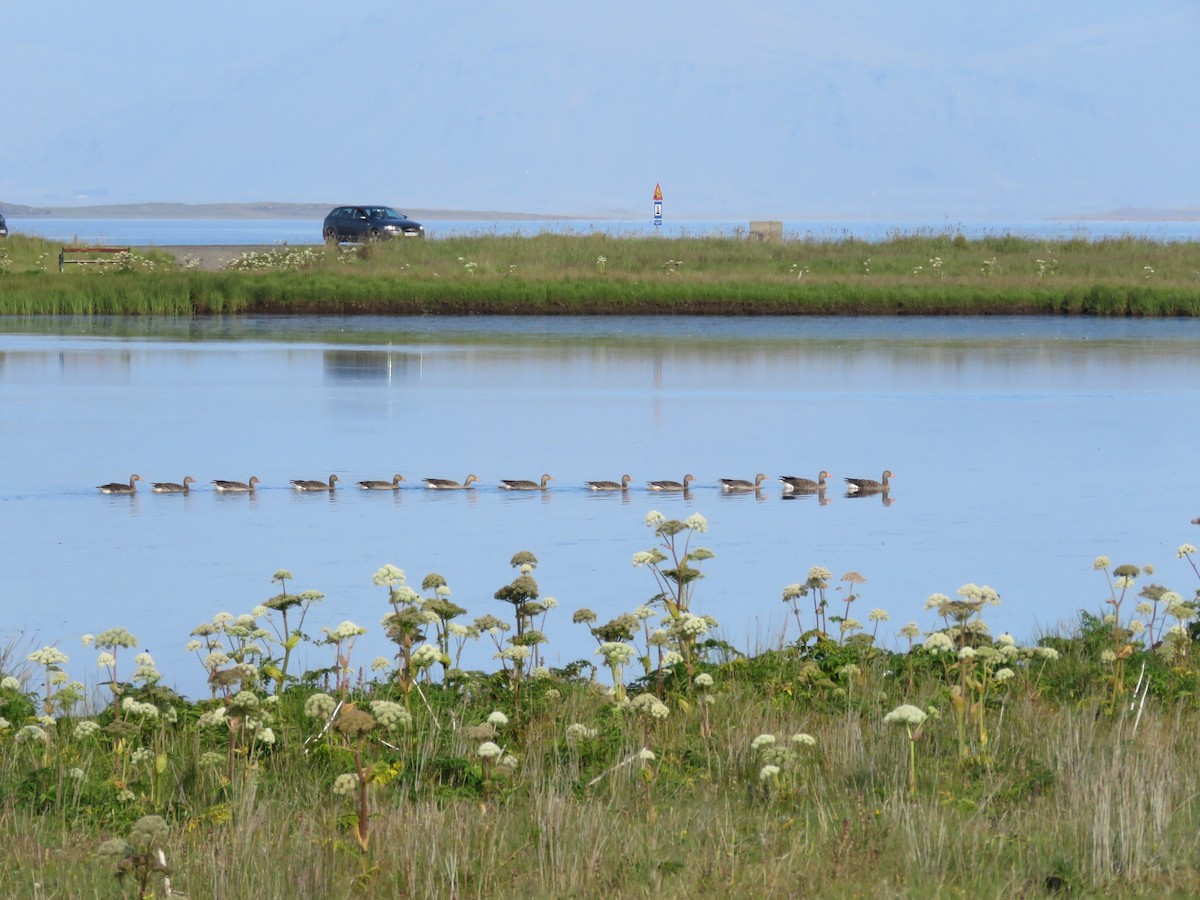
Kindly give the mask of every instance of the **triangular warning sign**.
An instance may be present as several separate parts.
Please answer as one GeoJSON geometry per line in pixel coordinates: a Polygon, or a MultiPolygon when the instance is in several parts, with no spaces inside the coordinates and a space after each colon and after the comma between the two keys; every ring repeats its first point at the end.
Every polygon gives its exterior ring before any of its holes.
{"type": "Polygon", "coordinates": [[[653,199],[655,201],[661,202],[663,199],[662,189],[660,184],[656,184],[653,199]]]}

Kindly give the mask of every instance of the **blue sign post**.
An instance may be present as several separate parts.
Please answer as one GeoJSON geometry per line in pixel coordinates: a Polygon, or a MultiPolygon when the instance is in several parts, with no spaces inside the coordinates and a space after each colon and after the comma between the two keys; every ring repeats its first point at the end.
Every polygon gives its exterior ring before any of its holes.
{"type": "Polygon", "coordinates": [[[657,228],[662,225],[662,208],[663,196],[660,183],[656,185],[653,198],[654,204],[654,224],[657,228]]]}

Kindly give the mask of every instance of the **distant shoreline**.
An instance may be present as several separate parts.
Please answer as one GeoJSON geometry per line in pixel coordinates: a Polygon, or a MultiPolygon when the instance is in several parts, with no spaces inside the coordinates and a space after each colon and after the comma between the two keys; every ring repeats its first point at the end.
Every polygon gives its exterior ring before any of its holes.
{"type": "MultiPolygon", "coordinates": [[[[213,220],[321,219],[338,203],[290,203],[278,202],[194,204],[182,203],[144,203],[71,206],[33,206],[0,202],[0,215],[20,219],[62,218],[67,219],[156,219],[213,220]]],[[[418,220],[491,221],[594,221],[636,219],[644,213],[633,210],[610,210],[600,213],[567,214],[492,210],[464,210],[430,209],[404,206],[401,211],[418,220]]],[[[1159,209],[1127,207],[1108,211],[1039,217],[1040,222],[1119,222],[1142,223],[1200,222],[1200,208],[1159,209]]],[[[749,219],[755,216],[735,216],[731,219],[749,219]]],[[[835,216],[827,221],[834,222],[840,220],[835,216]]],[[[789,217],[761,216],[776,219],[789,217]]]]}
{"type": "MultiPolygon", "coordinates": [[[[200,204],[163,203],[117,204],[70,207],[37,207],[0,202],[0,215],[18,219],[64,218],[69,219],[170,219],[199,220],[322,219],[338,203],[234,203],[200,204]]],[[[403,211],[414,219],[474,221],[523,221],[527,220],[572,221],[578,219],[602,219],[610,216],[582,216],[521,212],[466,210],[439,210],[404,207],[403,211]]]]}

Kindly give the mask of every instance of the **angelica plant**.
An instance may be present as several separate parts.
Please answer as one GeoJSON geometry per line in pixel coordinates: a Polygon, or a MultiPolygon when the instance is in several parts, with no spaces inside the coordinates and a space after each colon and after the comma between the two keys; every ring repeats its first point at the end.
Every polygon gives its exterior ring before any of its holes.
{"type": "Polygon", "coordinates": [[[263,605],[267,611],[265,618],[274,630],[276,643],[282,648],[283,655],[277,666],[273,661],[263,666],[263,673],[275,682],[277,694],[281,694],[285,684],[292,652],[304,637],[302,629],[306,617],[312,605],[324,599],[324,594],[314,590],[307,590],[297,594],[287,593],[287,582],[295,577],[290,570],[278,570],[270,579],[280,585],[280,593],[265,601],[263,605]],[[293,627],[289,621],[289,612],[299,610],[298,620],[293,627]],[[272,612],[279,612],[281,623],[275,622],[272,612]]]}
{"type": "Polygon", "coordinates": [[[907,786],[910,794],[915,794],[917,785],[916,778],[916,742],[921,736],[924,724],[930,716],[918,707],[909,704],[905,704],[895,708],[884,717],[884,723],[904,726],[908,740],[908,763],[907,786]]]}

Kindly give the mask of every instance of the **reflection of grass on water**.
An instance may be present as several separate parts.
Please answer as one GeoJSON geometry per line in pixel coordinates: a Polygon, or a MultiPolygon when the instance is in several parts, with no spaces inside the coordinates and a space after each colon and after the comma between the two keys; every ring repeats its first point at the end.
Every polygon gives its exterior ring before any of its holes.
{"type": "Polygon", "coordinates": [[[1038,241],[1003,235],[971,240],[949,234],[898,234],[882,242],[793,240],[765,243],[730,237],[662,238],[601,235],[478,236],[371,244],[353,248],[285,248],[246,255],[221,272],[198,271],[186,257],[172,271],[162,250],[140,254],[154,264],[117,272],[79,265],[59,275],[48,262],[58,245],[21,235],[8,239],[0,313],[23,315],[336,314],[787,314],[828,315],[1033,313],[1115,315],[1196,315],[1200,310],[1200,278],[1192,244],[1157,242],[1133,237],[1099,240],[1038,241]]]}
{"type": "MultiPolygon", "coordinates": [[[[533,552],[516,552],[493,600],[457,606],[449,579],[433,573],[410,585],[402,569],[386,564],[374,574],[390,656],[366,660],[370,630],[343,620],[318,591],[292,592],[292,572],[275,573],[280,591],[246,614],[218,613],[192,630],[191,649],[209,677],[210,698],[190,702],[167,688],[149,653],[127,658],[137,640],[121,627],[84,639],[86,662],[58,648],[0,653],[0,778],[7,800],[1,828],[9,868],[59,896],[97,896],[117,870],[141,897],[179,891],[189,896],[704,896],[1195,895],[1200,889],[1200,770],[1197,602],[1149,581],[1149,568],[1095,560],[1110,600],[1068,634],[1043,635],[1026,644],[987,627],[996,591],[972,584],[925,602],[924,623],[899,627],[899,651],[875,634],[888,613],[856,611],[868,578],[812,566],[781,594],[798,631],[746,655],[723,641],[703,608],[702,568],[721,556],[692,543],[708,531],[703,515],[680,521],[650,513],[651,547],[632,558],[647,571],[647,602],[607,621],[541,594],[533,552]],[[556,631],[586,627],[597,642],[596,656],[552,669],[537,663],[556,631]],[[97,709],[85,710],[69,670],[98,664],[107,680],[97,709]],[[497,652],[484,672],[459,669],[464,646],[477,642],[497,652]],[[287,670],[301,643],[329,665],[298,675],[287,670]],[[301,631],[298,613],[332,623],[301,631]]],[[[1196,575],[1196,547],[1184,544],[1176,555],[1196,575]]]]}

